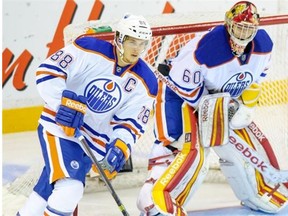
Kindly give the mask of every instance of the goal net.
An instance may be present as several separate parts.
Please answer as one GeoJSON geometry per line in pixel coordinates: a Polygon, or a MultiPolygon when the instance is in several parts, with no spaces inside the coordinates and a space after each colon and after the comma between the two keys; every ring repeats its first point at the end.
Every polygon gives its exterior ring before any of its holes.
{"type": "MultiPolygon", "coordinates": [[[[256,113],[255,121],[270,141],[272,145],[279,162],[280,168],[284,169],[288,169],[288,76],[288,15],[280,16],[268,16],[261,18],[260,24],[270,35],[274,43],[272,65],[263,84],[264,88],[256,113]]],[[[214,14],[209,16],[194,13],[193,15],[166,14],[155,17],[146,17],[152,27],[153,33],[153,37],[150,48],[144,53],[143,58],[155,68],[166,59],[175,57],[180,49],[192,38],[194,33],[207,30],[212,27],[223,22],[223,14],[214,14]]],[[[153,128],[153,121],[149,120],[148,127],[145,133],[140,139],[133,150],[132,158],[133,164],[133,172],[129,173],[120,173],[112,183],[115,188],[133,187],[142,185],[145,179],[147,172],[147,167],[149,152],[154,141],[153,128]]],[[[113,21],[90,21],[85,23],[69,25],[64,29],[64,38],[65,44],[69,44],[80,35],[89,33],[91,35],[113,42],[114,32],[105,33],[101,32],[102,26],[109,26],[113,29],[117,20],[113,21]],[[100,33],[92,33],[100,30],[100,33]]],[[[32,167],[28,172],[6,188],[5,189],[4,199],[10,195],[21,196],[27,196],[30,192],[36,181],[42,167],[37,167],[32,167]]],[[[205,181],[214,182],[224,182],[225,180],[220,171],[217,157],[213,152],[210,156],[210,170],[205,181]]],[[[92,190],[106,189],[104,185],[98,178],[87,176],[87,185],[85,192],[92,190]]]]}

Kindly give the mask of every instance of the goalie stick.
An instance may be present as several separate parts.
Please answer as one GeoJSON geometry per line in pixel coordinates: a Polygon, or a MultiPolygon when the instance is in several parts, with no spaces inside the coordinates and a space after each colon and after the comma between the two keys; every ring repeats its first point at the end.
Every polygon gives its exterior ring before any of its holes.
{"type": "MultiPolygon", "coordinates": [[[[287,183],[288,181],[288,170],[279,170],[273,167],[269,162],[265,162],[258,152],[256,151],[244,141],[231,129],[230,132],[230,138],[235,137],[233,138],[237,140],[237,144],[241,145],[250,152],[252,156],[250,157],[245,156],[243,153],[236,148],[239,151],[237,151],[240,155],[245,160],[261,173],[264,176],[268,179],[273,182],[280,183],[287,183]],[[259,164],[255,163],[256,158],[257,158],[263,162],[263,164],[259,164]],[[232,133],[232,137],[231,136],[232,133]]],[[[168,79],[161,74],[162,73],[157,70],[153,70],[154,74],[155,74],[156,78],[164,83],[172,90],[181,97],[181,95],[176,85],[168,79]]],[[[233,145],[231,142],[228,143],[233,145]]]]}
{"type": "Polygon", "coordinates": [[[77,130],[75,136],[79,141],[88,154],[88,155],[94,164],[97,168],[102,179],[106,185],[109,191],[113,197],[123,215],[125,216],[129,216],[128,212],[127,212],[125,207],[119,198],[111,184],[103,170],[100,164],[94,155],[92,151],[89,146],[84,137],[81,133],[80,130],[77,130]]]}

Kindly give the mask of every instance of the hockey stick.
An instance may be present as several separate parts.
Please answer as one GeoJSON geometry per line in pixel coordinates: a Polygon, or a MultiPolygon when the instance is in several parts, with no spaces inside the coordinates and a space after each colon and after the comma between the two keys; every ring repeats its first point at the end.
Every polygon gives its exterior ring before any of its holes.
{"type": "MultiPolygon", "coordinates": [[[[273,182],[280,183],[284,183],[288,182],[288,171],[286,170],[279,170],[275,168],[269,163],[264,161],[261,155],[244,141],[232,130],[230,130],[230,144],[234,144],[234,147],[239,151],[237,151],[240,155],[245,160],[261,173],[265,177],[273,182]],[[246,152],[238,150],[239,145],[242,145],[243,149],[241,150],[247,149],[246,152]],[[247,155],[250,153],[251,154],[248,158],[247,155]],[[255,162],[257,161],[258,163],[255,162]]],[[[153,71],[157,79],[163,82],[164,83],[172,90],[178,95],[181,97],[181,95],[176,85],[168,79],[161,74],[158,70],[154,70],[156,71],[153,71]]]]}
{"type": "Polygon", "coordinates": [[[117,204],[120,210],[124,216],[129,216],[128,212],[127,212],[125,207],[121,201],[116,193],[107,177],[102,168],[100,164],[93,153],[89,146],[84,137],[78,129],[76,132],[76,133],[75,137],[79,140],[81,144],[84,148],[88,154],[88,155],[94,164],[97,168],[102,179],[106,185],[109,191],[113,197],[117,204]]]}

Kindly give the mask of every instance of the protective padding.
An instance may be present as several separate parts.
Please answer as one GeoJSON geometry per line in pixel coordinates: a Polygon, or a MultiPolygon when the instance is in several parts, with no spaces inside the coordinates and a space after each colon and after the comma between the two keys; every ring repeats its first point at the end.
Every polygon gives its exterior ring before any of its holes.
{"type": "Polygon", "coordinates": [[[237,198],[242,201],[242,204],[252,209],[261,211],[269,213],[277,213],[287,205],[287,189],[283,185],[279,185],[270,183],[263,178],[261,174],[257,171],[249,164],[243,160],[240,155],[236,152],[234,147],[230,144],[222,146],[216,147],[215,146],[214,150],[220,158],[220,166],[221,170],[225,176],[233,191],[237,198]],[[286,196],[284,194],[285,192],[286,196]]]}
{"type": "Polygon", "coordinates": [[[231,100],[229,93],[217,93],[219,94],[206,95],[202,97],[199,103],[199,112],[198,110],[199,115],[198,119],[199,123],[199,129],[201,144],[205,147],[210,147],[227,144],[228,142],[228,105],[231,100]]]}
{"type": "Polygon", "coordinates": [[[183,208],[189,199],[189,198],[196,190],[202,182],[207,173],[206,159],[209,153],[209,149],[206,149],[198,143],[198,131],[197,118],[192,108],[187,105],[183,107],[183,114],[185,139],[182,150],[177,154],[175,158],[155,183],[152,192],[152,199],[159,212],[165,215],[169,214],[173,215],[177,213],[177,215],[187,215],[183,208]]]}

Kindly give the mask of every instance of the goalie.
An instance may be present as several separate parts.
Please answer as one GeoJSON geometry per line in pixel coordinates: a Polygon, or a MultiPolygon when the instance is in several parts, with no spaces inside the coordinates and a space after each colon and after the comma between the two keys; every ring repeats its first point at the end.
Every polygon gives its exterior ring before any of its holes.
{"type": "Polygon", "coordinates": [[[242,1],[237,3],[226,13],[224,25],[220,25],[203,34],[196,34],[194,38],[182,48],[179,54],[171,63],[171,68],[168,78],[177,91],[173,91],[160,81],[158,95],[156,100],[154,117],[156,138],[149,160],[149,174],[138,196],[137,205],[143,215],[187,215],[184,207],[189,199],[199,187],[208,171],[207,159],[211,148],[220,156],[220,166],[235,194],[242,204],[252,209],[270,213],[277,213],[287,205],[288,195],[286,180],[288,180],[287,173],[279,172],[277,161],[268,141],[258,127],[252,122],[253,112],[261,91],[261,82],[269,66],[273,44],[265,30],[258,29],[259,21],[259,16],[255,5],[247,1],[242,1]],[[183,133],[185,142],[179,146],[178,140],[183,133]]]}

